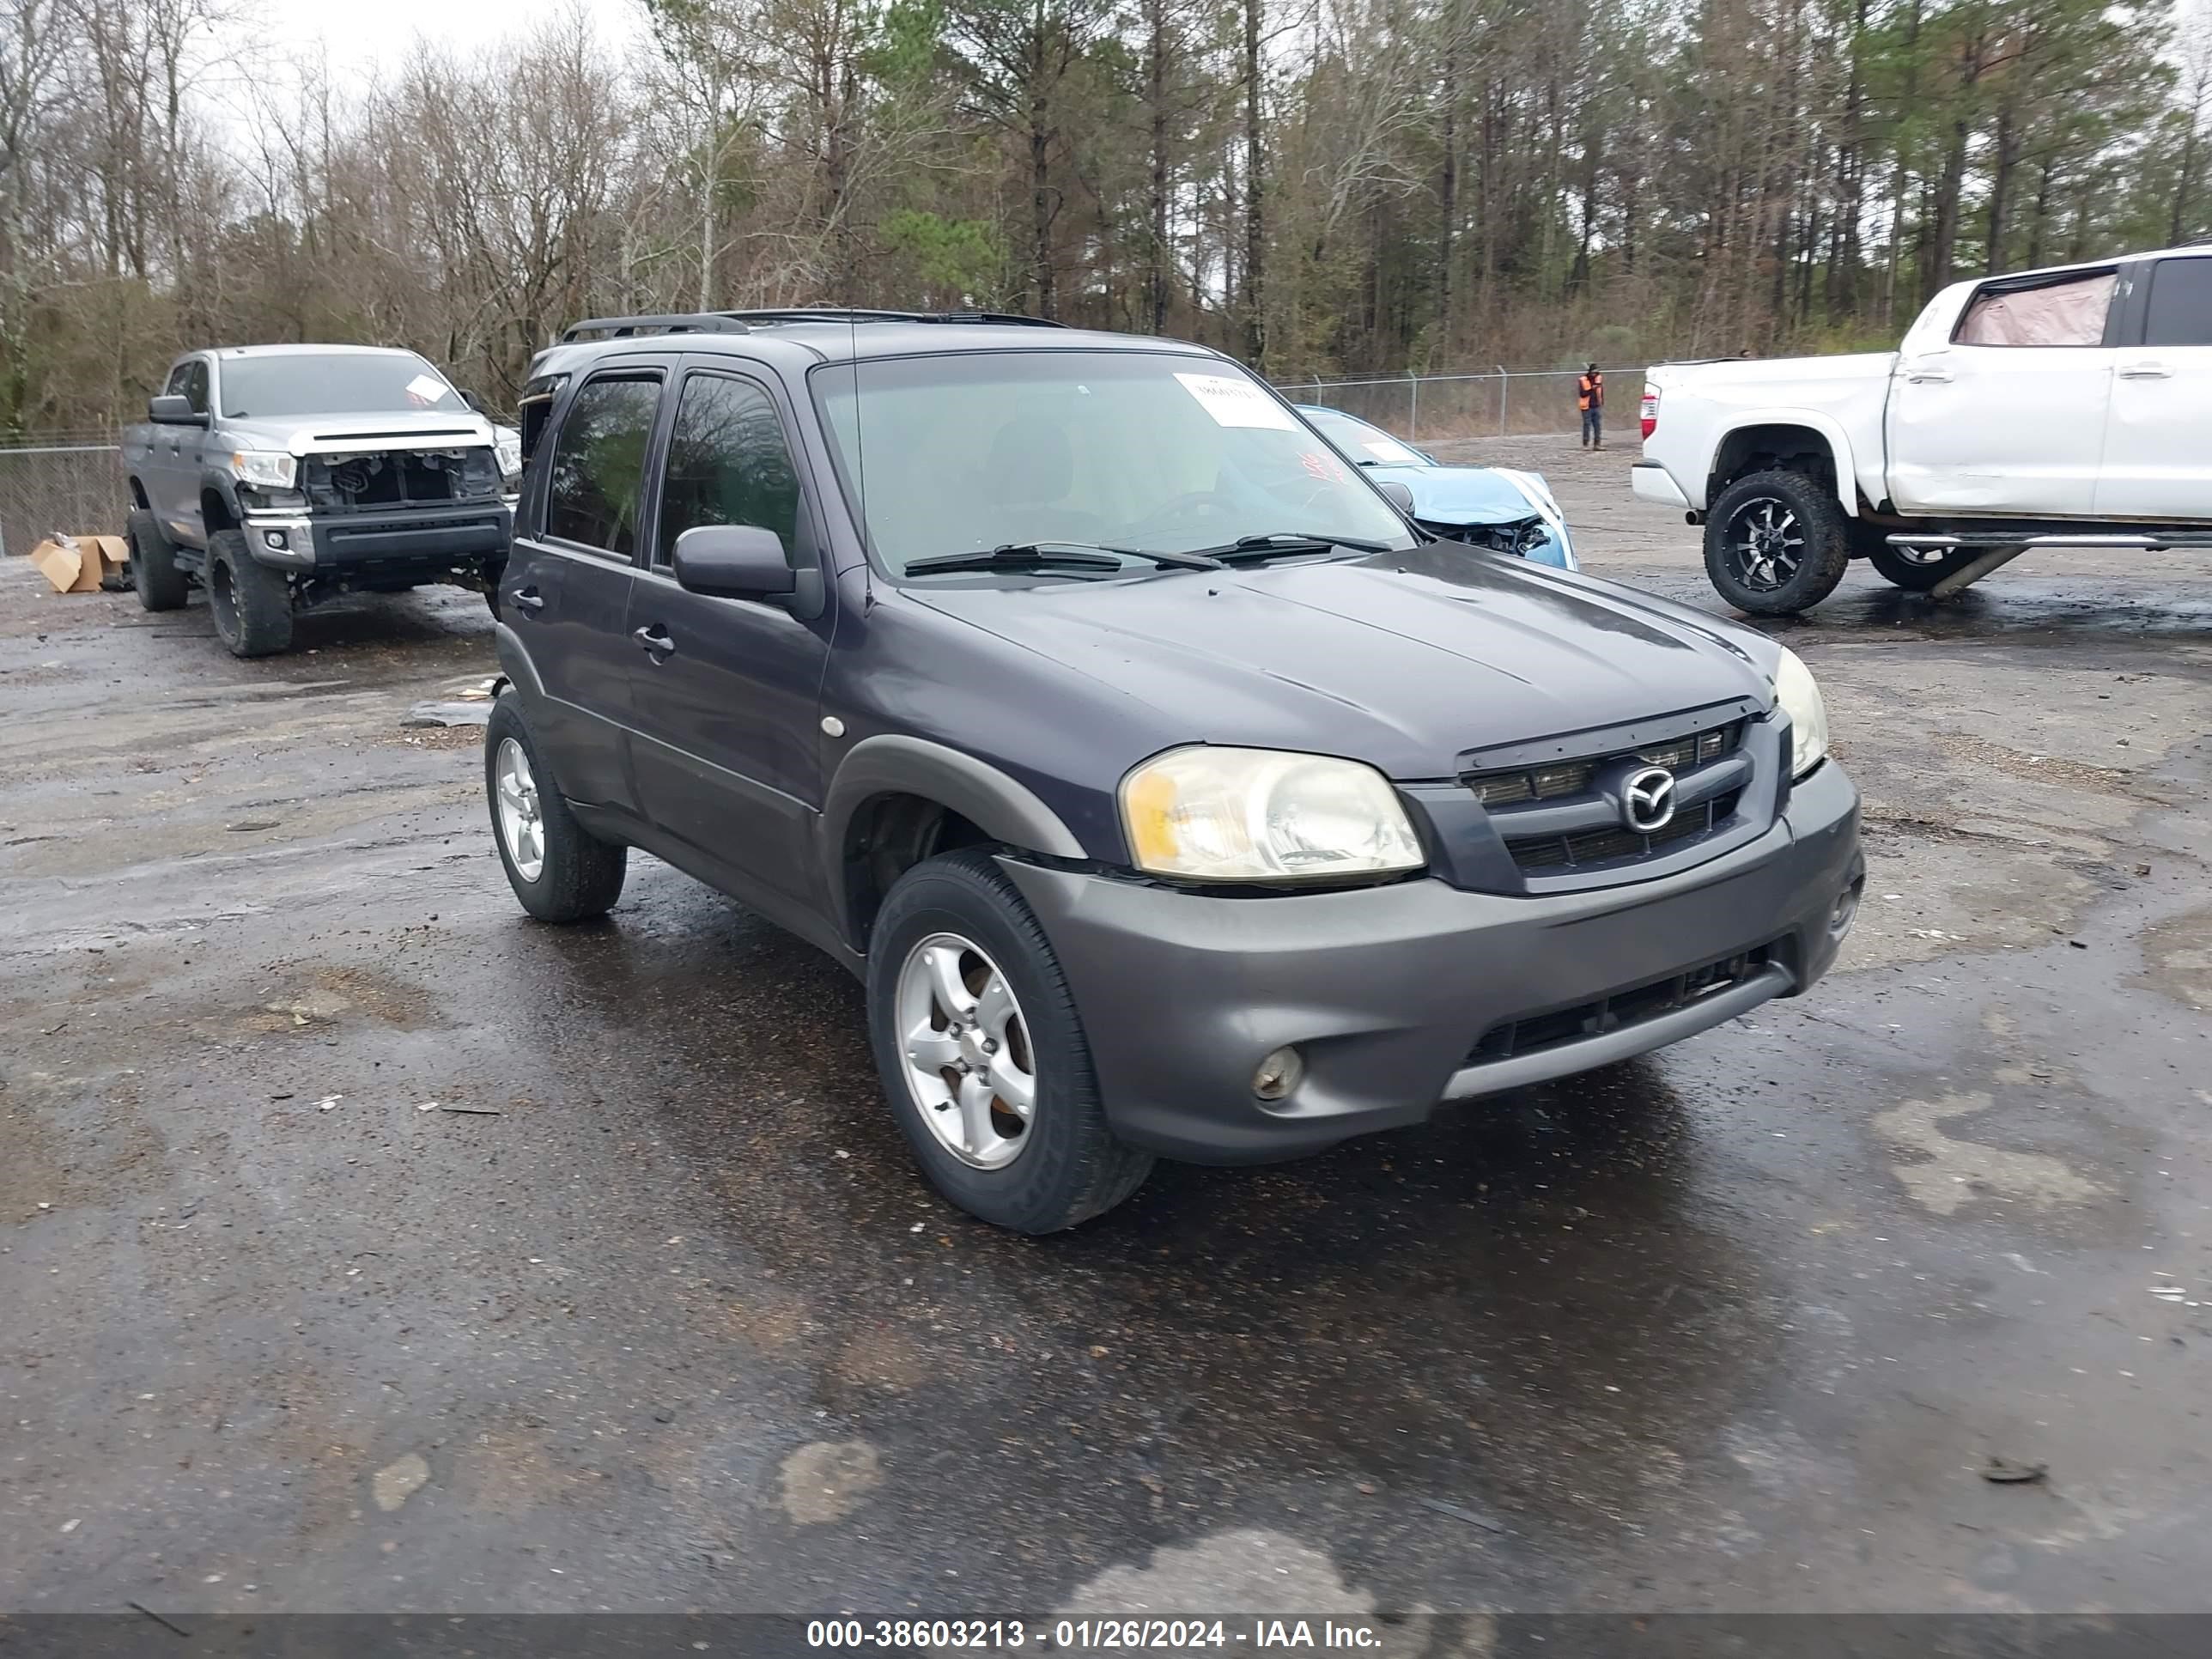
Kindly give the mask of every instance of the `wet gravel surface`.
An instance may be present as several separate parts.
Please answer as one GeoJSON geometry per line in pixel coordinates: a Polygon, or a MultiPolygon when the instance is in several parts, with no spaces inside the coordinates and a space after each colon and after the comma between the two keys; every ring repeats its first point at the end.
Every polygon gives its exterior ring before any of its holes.
{"type": "MultiPolygon", "coordinates": [[[[0,569],[0,1610],[670,1609],[1043,1612],[1066,1607],[2200,1608],[2212,1565],[2212,883],[2207,883],[2212,566],[2051,555],[1936,607],[1863,574],[1790,636],[1827,686],[1839,752],[1867,793],[1869,902],[1842,968],[1818,989],[1655,1057],[1267,1170],[1162,1170],[1131,1204],[1075,1234],[1027,1242],[968,1222],[919,1184],[877,1092],[853,983],[809,949],[649,860],[606,924],[556,931],[522,919],[489,852],[474,732],[402,724],[417,703],[459,699],[492,668],[481,599],[444,589],[302,619],[297,653],[242,665],[216,647],[203,609],[149,617],[127,596],[49,597],[20,560],[0,569]],[[1991,1457],[2048,1466],[2039,1483],[1985,1480],[1991,1457]]],[[[1711,606],[1686,529],[1627,497],[1626,454],[1521,440],[1479,450],[1550,472],[1595,571],[1711,606]]]]}

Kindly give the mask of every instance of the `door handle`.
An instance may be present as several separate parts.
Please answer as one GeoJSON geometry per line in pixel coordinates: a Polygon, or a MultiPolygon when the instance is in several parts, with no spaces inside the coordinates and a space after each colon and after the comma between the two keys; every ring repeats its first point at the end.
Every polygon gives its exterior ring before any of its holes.
{"type": "Polygon", "coordinates": [[[1906,375],[1908,381],[1915,383],[1952,383],[1954,379],[1952,370],[1939,365],[1921,365],[1907,368],[1906,375]]]}
{"type": "Polygon", "coordinates": [[[661,625],[653,624],[633,630],[632,637],[657,661],[676,650],[676,643],[661,625]]]}
{"type": "Polygon", "coordinates": [[[543,610],[546,602],[535,586],[526,586],[511,592],[510,598],[516,608],[525,612],[534,613],[543,610]]]}
{"type": "Polygon", "coordinates": [[[2124,365],[2118,370],[2120,378],[2140,380],[2171,378],[2174,371],[2167,365],[2152,360],[2124,365]]]}

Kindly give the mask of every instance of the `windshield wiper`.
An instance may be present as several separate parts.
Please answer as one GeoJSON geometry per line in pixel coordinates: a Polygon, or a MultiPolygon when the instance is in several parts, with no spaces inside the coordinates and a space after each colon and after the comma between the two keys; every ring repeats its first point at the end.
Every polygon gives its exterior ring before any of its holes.
{"type": "Polygon", "coordinates": [[[1098,544],[1054,541],[1004,544],[986,551],[937,556],[909,562],[904,573],[909,576],[948,572],[983,571],[1031,571],[1055,569],[1119,571],[1125,558],[1143,559],[1165,568],[1221,568],[1220,562],[1206,555],[1121,548],[1098,544]]]}
{"type": "Polygon", "coordinates": [[[1194,550],[1211,556],[1224,565],[1259,562],[1275,556],[1330,551],[1340,547],[1372,555],[1393,550],[1388,544],[1365,539],[1319,532],[1278,532],[1239,538],[1232,543],[1194,550]]]}

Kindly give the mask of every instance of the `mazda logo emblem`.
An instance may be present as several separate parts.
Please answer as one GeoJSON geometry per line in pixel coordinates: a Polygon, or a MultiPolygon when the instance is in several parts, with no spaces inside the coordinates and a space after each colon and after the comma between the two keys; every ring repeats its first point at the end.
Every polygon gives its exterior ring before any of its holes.
{"type": "Polygon", "coordinates": [[[1630,830],[1648,835],[1665,826],[1673,817],[1675,807],[1676,779],[1671,772],[1662,767],[1649,766],[1629,775],[1623,785],[1621,800],[1622,820],[1630,830]]]}

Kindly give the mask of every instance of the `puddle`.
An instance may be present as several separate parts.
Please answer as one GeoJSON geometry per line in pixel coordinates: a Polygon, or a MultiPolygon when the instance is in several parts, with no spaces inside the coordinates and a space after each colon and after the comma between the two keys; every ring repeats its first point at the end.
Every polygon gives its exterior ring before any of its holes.
{"type": "Polygon", "coordinates": [[[414,703],[400,723],[403,727],[447,727],[486,726],[493,702],[497,678],[471,676],[442,688],[445,696],[414,703]]]}

